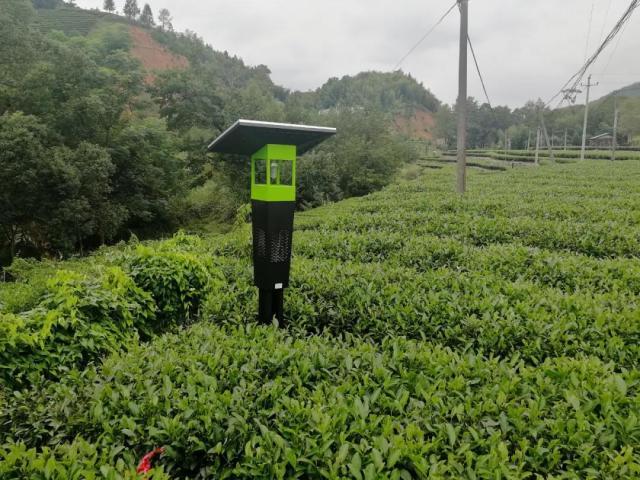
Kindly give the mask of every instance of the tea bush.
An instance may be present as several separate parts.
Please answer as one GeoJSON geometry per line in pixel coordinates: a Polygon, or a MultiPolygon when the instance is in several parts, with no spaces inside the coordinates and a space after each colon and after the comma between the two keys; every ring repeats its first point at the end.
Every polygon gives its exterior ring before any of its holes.
{"type": "Polygon", "coordinates": [[[151,293],[158,308],[158,319],[165,323],[169,323],[191,319],[198,312],[200,303],[208,289],[209,283],[209,274],[202,261],[190,254],[181,252],[157,251],[147,247],[139,247],[134,255],[127,257],[127,267],[135,283],[146,291],[151,293]]]}
{"type": "MultiPolygon", "coordinates": [[[[621,367],[637,367],[640,360],[640,327],[637,296],[616,292],[596,294],[579,291],[570,294],[524,281],[505,282],[503,278],[490,272],[467,272],[444,268],[417,272],[413,269],[378,263],[364,264],[301,258],[297,257],[293,263],[291,286],[285,293],[289,327],[301,334],[328,332],[339,335],[348,332],[379,341],[390,335],[429,340],[458,349],[472,349],[506,357],[517,354],[529,363],[541,363],[546,357],[589,354],[605,360],[613,360],[621,367]]],[[[215,297],[207,300],[205,313],[218,321],[243,323],[253,318],[257,297],[256,289],[252,285],[252,270],[247,260],[234,263],[230,259],[227,276],[232,279],[230,284],[221,288],[215,297]]]]}
{"type": "Polygon", "coordinates": [[[351,337],[342,339],[318,337],[294,340],[274,327],[221,328],[203,324],[107,360],[99,371],[93,368],[81,375],[71,375],[46,389],[11,398],[3,423],[10,426],[10,449],[40,444],[66,445],[69,450],[80,441],[95,444],[100,458],[112,465],[132,465],[141,454],[160,444],[167,449],[161,463],[166,473],[175,478],[497,478],[638,478],[640,462],[633,445],[640,443],[640,424],[637,420],[640,397],[638,372],[615,373],[611,366],[594,359],[560,358],[546,361],[538,368],[527,367],[516,357],[508,360],[488,359],[472,352],[459,352],[399,338],[387,338],[377,346],[351,337]]]}
{"type": "Polygon", "coordinates": [[[69,366],[83,367],[97,360],[106,353],[115,351],[135,336],[137,331],[147,331],[153,323],[156,309],[150,295],[138,287],[121,269],[114,267],[106,270],[100,279],[91,279],[77,273],[61,271],[49,282],[47,294],[35,309],[19,314],[4,314],[0,323],[0,348],[1,380],[4,385],[17,386],[36,379],[41,375],[52,379],[65,374],[69,366]]]}
{"type": "Polygon", "coordinates": [[[70,286],[60,292],[61,304],[50,301],[52,294],[42,280],[51,265],[25,267],[17,286],[0,288],[3,316],[0,326],[0,364],[20,373],[15,384],[11,372],[2,377],[9,388],[0,391],[0,478],[129,478],[142,454],[162,445],[166,450],[155,473],[173,478],[297,478],[640,479],[640,302],[640,162],[630,160],[514,169],[502,173],[470,172],[469,191],[463,199],[452,193],[454,169],[430,170],[415,180],[404,180],[380,192],[297,214],[290,288],[286,292],[286,329],[254,325],[257,295],[253,282],[250,229],[244,224],[229,234],[200,238],[181,233],[166,241],[107,249],[86,260],[63,263],[70,286]],[[76,318],[72,331],[51,323],[62,337],[54,349],[34,319],[49,315],[61,323],[76,318]],[[123,289],[112,295],[101,279],[113,268],[136,293],[123,289]],[[45,366],[49,356],[70,360],[53,374],[45,366]],[[155,313],[144,318],[134,312],[137,304],[155,313]],[[19,293],[16,301],[8,301],[12,287],[19,293]]]}
{"type": "MultiPolygon", "coordinates": [[[[123,253],[112,262],[120,265],[92,269],[91,274],[69,271],[60,271],[43,287],[34,289],[41,298],[37,305],[31,309],[17,313],[3,312],[0,323],[0,381],[7,386],[15,387],[27,384],[41,376],[52,379],[65,375],[69,367],[83,367],[141,337],[147,339],[172,325],[183,325],[197,313],[201,302],[211,286],[209,270],[204,262],[187,253],[171,252],[139,246],[123,253]]],[[[177,238],[174,245],[186,240],[177,238]]]]}
{"type": "MultiPolygon", "coordinates": [[[[94,445],[82,440],[78,440],[69,445],[65,444],[51,448],[46,447],[41,451],[26,448],[24,444],[19,444],[0,446],[0,456],[3,460],[0,464],[0,478],[10,479],[37,478],[56,480],[83,480],[101,478],[111,480],[119,478],[140,478],[135,471],[135,467],[126,464],[120,459],[114,459],[118,452],[116,448],[111,451],[99,451],[94,445]]],[[[163,480],[169,478],[162,472],[162,468],[156,468],[145,477],[150,480],[163,480]]]]}

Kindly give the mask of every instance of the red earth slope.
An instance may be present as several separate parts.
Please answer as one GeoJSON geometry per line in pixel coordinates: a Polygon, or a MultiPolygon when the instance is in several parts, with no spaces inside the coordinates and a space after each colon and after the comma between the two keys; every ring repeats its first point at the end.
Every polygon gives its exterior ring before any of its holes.
{"type": "Polygon", "coordinates": [[[175,54],[159,43],[145,30],[136,26],[130,26],[130,35],[132,42],[131,54],[141,62],[147,73],[145,81],[152,84],[155,79],[155,73],[167,70],[173,70],[184,69],[190,66],[188,60],[183,56],[175,54]]]}
{"type": "Polygon", "coordinates": [[[410,138],[416,140],[434,140],[434,134],[435,120],[431,112],[421,109],[416,109],[412,116],[404,116],[400,115],[396,117],[394,122],[397,131],[410,138]]]}

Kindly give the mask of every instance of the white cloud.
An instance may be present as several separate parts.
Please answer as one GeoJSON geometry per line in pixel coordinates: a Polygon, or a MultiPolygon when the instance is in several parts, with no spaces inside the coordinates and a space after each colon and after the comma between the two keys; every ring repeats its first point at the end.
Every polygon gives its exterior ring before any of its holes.
{"type": "MultiPolygon", "coordinates": [[[[451,4],[452,0],[226,0],[204,1],[200,0],[149,0],[152,9],[168,8],[174,17],[174,25],[178,30],[193,29],[216,49],[228,51],[241,57],[249,64],[265,64],[272,70],[274,82],[293,89],[315,89],[331,77],[353,74],[363,70],[390,70],[411,46],[420,38],[451,4]]],[[[589,46],[589,52],[594,50],[603,30],[605,36],[628,5],[628,0],[470,0],[470,33],[493,104],[521,105],[529,99],[548,99],[583,63],[592,3],[594,10],[589,46]]],[[[455,9],[446,20],[400,67],[414,76],[442,100],[451,104],[456,96],[459,15],[455,9]]],[[[617,42],[608,48],[593,69],[594,79],[602,83],[593,92],[596,97],[640,79],[640,11],[635,13],[623,34],[610,65],[603,71],[617,42]]],[[[472,63],[469,57],[469,94],[481,99],[483,94],[472,63]]],[[[76,0],[84,8],[101,7],[103,0],[76,0]]],[[[115,0],[120,10],[125,0],[115,0]]]]}

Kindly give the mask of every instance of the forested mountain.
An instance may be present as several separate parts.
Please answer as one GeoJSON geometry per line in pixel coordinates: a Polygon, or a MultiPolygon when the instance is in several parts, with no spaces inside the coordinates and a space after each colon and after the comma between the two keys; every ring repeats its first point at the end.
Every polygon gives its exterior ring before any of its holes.
{"type": "Polygon", "coordinates": [[[390,113],[403,113],[412,108],[421,108],[433,112],[437,111],[440,104],[439,100],[427,89],[410,75],[397,71],[388,73],[372,72],[363,72],[353,76],[345,76],[340,79],[336,78],[331,78],[320,88],[315,93],[317,106],[322,109],[328,109],[342,107],[364,108],[371,107],[390,113]]]}
{"type": "Polygon", "coordinates": [[[178,33],[172,30],[170,12],[163,11],[155,28],[151,13],[139,17],[130,9],[126,17],[95,10],[89,11],[55,0],[5,0],[0,7],[0,182],[4,187],[0,193],[1,258],[6,262],[16,255],[67,255],[135,235],[147,237],[194,225],[222,225],[231,221],[248,195],[247,168],[233,167],[204,152],[208,141],[232,122],[241,117],[274,121],[309,122],[338,126],[342,135],[301,160],[298,202],[302,208],[376,190],[391,181],[398,165],[413,156],[392,127],[395,114],[414,106],[436,108],[438,101],[411,78],[400,73],[388,74],[365,73],[352,79],[332,80],[315,93],[291,92],[273,83],[266,65],[248,66],[236,56],[214,50],[193,32],[178,33]]]}
{"type": "MultiPolygon", "coordinates": [[[[539,123],[538,108],[543,111],[547,130],[554,145],[564,145],[565,131],[568,145],[579,145],[581,141],[584,112],[584,105],[575,105],[554,109],[544,107],[543,102],[528,102],[522,107],[513,110],[506,106],[491,107],[486,103],[482,104],[470,97],[467,104],[469,114],[468,137],[468,147],[473,148],[504,147],[505,137],[510,148],[522,149],[533,144],[539,123]]],[[[613,132],[614,109],[616,103],[619,109],[618,135],[620,145],[640,145],[640,98],[635,84],[605,96],[590,103],[589,120],[587,132],[588,136],[613,132]]],[[[456,115],[455,106],[442,105],[436,115],[436,130],[438,137],[444,140],[446,146],[451,147],[455,146],[456,130],[456,115]]]]}
{"type": "Polygon", "coordinates": [[[640,82],[637,82],[617,90],[609,94],[608,96],[623,97],[640,97],[640,82]]]}

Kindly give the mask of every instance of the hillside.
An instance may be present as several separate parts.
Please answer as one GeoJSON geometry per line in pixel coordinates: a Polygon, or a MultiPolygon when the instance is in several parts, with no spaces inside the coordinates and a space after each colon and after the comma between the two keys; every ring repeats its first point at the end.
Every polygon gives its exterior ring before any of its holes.
{"type": "Polygon", "coordinates": [[[0,218],[0,265],[8,265],[15,256],[68,256],[134,236],[149,238],[173,232],[178,228],[227,230],[246,200],[248,186],[246,169],[225,163],[222,157],[208,155],[203,147],[238,118],[338,126],[342,134],[305,159],[305,174],[299,177],[297,200],[300,210],[374,191],[388,184],[401,166],[415,158],[414,146],[406,137],[430,138],[433,127],[430,116],[439,103],[421,84],[401,72],[372,72],[331,80],[314,92],[293,92],[273,83],[266,65],[249,66],[232,53],[217,51],[192,31],[178,32],[143,26],[141,21],[93,10],[88,11],[53,0],[37,0],[32,3],[43,8],[33,9],[30,0],[11,0],[0,5],[0,19],[5,26],[0,56],[9,67],[0,71],[0,113],[0,181],[11,186],[5,193],[11,205],[0,218]],[[18,141],[20,151],[11,147],[18,141]]]}
{"type": "Polygon", "coordinates": [[[617,90],[607,95],[609,97],[640,97],[640,82],[637,82],[617,90]]]}
{"type": "Polygon", "coordinates": [[[56,471],[55,478],[131,475],[142,455],[163,446],[153,478],[321,478],[494,478],[497,471],[506,477],[591,478],[593,474],[623,480],[634,480],[640,470],[640,455],[633,447],[640,442],[639,344],[640,254],[640,161],[611,163],[596,162],[517,169],[499,173],[471,172],[467,197],[453,194],[455,169],[424,170],[415,180],[395,184],[380,192],[297,215],[291,288],[287,289],[287,329],[256,324],[248,225],[222,236],[196,237],[182,234],[162,242],[123,245],[75,262],[15,265],[19,282],[0,287],[2,310],[0,360],[3,365],[0,422],[7,427],[0,441],[0,477],[34,478],[56,471]]]}
{"type": "Polygon", "coordinates": [[[394,120],[394,125],[398,132],[410,139],[428,141],[434,141],[436,136],[435,129],[435,119],[433,113],[427,110],[417,107],[412,115],[397,115],[394,120]]]}
{"type": "Polygon", "coordinates": [[[133,57],[139,60],[147,73],[145,78],[147,82],[152,82],[155,77],[154,73],[169,70],[185,69],[189,66],[189,62],[184,56],[175,54],[159,43],[153,38],[149,30],[133,24],[129,25],[125,18],[119,16],[94,10],[90,11],[64,5],[54,9],[48,8],[38,9],[34,25],[44,34],[54,31],[60,31],[70,36],[88,36],[113,24],[118,25],[126,25],[130,39],[130,51],[133,57]]]}
{"type": "Polygon", "coordinates": [[[392,120],[391,125],[398,133],[410,139],[432,141],[435,137],[435,122],[434,113],[438,110],[440,102],[431,92],[409,75],[399,72],[363,72],[357,75],[330,79],[321,87],[313,93],[313,101],[319,110],[327,110],[339,108],[362,109],[372,108],[389,114],[392,120]]]}
{"type": "Polygon", "coordinates": [[[130,51],[132,56],[140,61],[147,74],[145,81],[152,84],[156,78],[154,74],[169,70],[183,70],[189,68],[189,61],[183,56],[171,52],[164,46],[158,43],[147,30],[137,26],[132,26],[128,28],[132,44],[130,51]]]}

